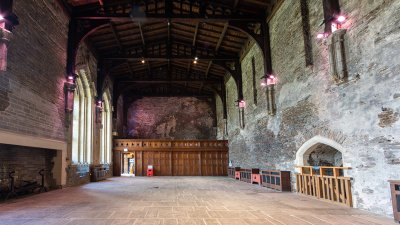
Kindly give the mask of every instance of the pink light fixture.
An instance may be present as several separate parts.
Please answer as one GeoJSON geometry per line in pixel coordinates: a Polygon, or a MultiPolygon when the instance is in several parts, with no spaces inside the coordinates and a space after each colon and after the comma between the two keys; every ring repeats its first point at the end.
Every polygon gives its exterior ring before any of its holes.
{"type": "Polygon", "coordinates": [[[102,105],[103,101],[102,100],[98,100],[96,106],[96,122],[98,123],[102,123],[102,112],[103,110],[102,105]]]}
{"type": "Polygon", "coordinates": [[[73,75],[69,75],[67,79],[69,83],[74,83],[74,76],[73,75]]]}
{"type": "Polygon", "coordinates": [[[271,74],[267,74],[262,77],[260,78],[265,80],[261,82],[261,86],[264,87],[270,85],[275,85],[277,83],[277,79],[275,75],[271,74]]]}
{"type": "Polygon", "coordinates": [[[342,15],[338,16],[336,20],[340,23],[343,23],[346,19],[346,17],[342,15]]]}
{"type": "Polygon", "coordinates": [[[240,100],[238,104],[239,108],[245,108],[246,104],[244,100],[240,100]]]}
{"type": "Polygon", "coordinates": [[[5,19],[1,14],[0,16],[0,20],[4,20],[5,19]]]}
{"type": "Polygon", "coordinates": [[[267,85],[275,85],[277,80],[275,76],[271,74],[271,76],[270,74],[267,78],[267,85]]]}

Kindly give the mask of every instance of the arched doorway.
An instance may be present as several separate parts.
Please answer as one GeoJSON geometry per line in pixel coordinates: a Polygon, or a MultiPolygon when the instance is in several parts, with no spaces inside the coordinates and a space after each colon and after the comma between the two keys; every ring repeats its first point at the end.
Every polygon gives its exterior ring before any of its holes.
{"type": "Polygon", "coordinates": [[[297,166],[343,166],[344,164],[343,151],[343,147],[338,143],[328,138],[317,135],[304,143],[299,149],[296,154],[296,158],[295,161],[297,166]]]}
{"type": "Polygon", "coordinates": [[[344,162],[342,145],[330,139],[320,136],[315,136],[303,144],[296,153],[296,165],[300,168],[300,173],[296,173],[296,189],[298,193],[318,198],[319,199],[352,207],[351,178],[343,176],[344,172],[343,171],[351,168],[343,167],[344,162]]]}
{"type": "Polygon", "coordinates": [[[336,149],[328,145],[320,143],[319,143],[315,145],[302,157],[305,163],[311,166],[322,166],[337,167],[341,167],[343,166],[342,153],[336,149]]]}

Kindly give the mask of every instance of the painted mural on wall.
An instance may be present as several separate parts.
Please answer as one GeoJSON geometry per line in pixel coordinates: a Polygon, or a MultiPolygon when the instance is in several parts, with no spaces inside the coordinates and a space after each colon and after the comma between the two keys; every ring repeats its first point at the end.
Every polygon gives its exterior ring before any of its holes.
{"type": "Polygon", "coordinates": [[[145,97],[132,102],[129,107],[127,113],[127,118],[128,138],[149,139],[216,139],[216,127],[215,107],[212,100],[204,100],[192,97],[179,98],[177,97],[145,97]]]}

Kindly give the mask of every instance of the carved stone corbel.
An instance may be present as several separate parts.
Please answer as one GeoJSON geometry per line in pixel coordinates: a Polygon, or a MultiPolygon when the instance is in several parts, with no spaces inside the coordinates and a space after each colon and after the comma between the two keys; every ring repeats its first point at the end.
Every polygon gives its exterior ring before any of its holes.
{"type": "Polygon", "coordinates": [[[336,84],[340,84],[346,82],[348,77],[347,67],[346,63],[345,50],[344,37],[346,33],[347,29],[340,29],[330,34],[327,40],[329,54],[330,72],[331,78],[336,84]]]}

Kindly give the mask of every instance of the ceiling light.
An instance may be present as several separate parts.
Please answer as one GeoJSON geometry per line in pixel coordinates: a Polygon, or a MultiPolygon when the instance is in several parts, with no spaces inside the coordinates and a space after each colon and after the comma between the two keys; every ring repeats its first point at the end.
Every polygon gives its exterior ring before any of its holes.
{"type": "Polygon", "coordinates": [[[144,58],[141,60],[142,65],[143,64],[145,64],[145,62],[146,62],[144,58]]]}

